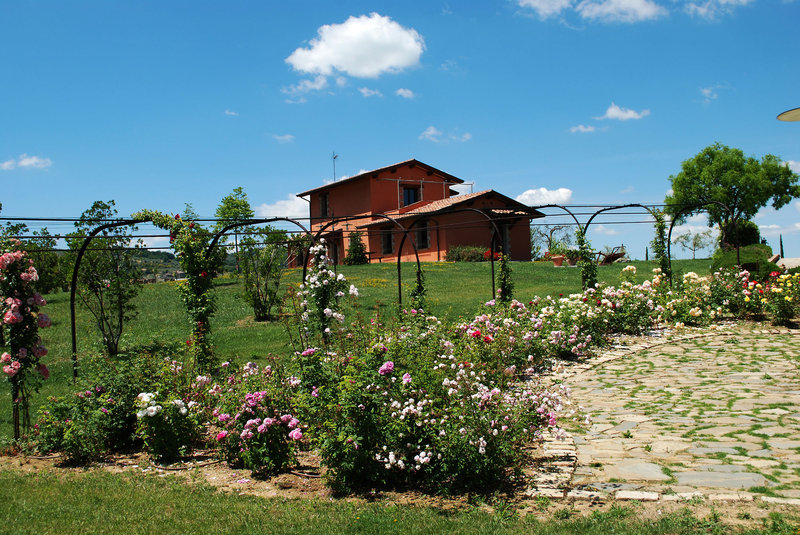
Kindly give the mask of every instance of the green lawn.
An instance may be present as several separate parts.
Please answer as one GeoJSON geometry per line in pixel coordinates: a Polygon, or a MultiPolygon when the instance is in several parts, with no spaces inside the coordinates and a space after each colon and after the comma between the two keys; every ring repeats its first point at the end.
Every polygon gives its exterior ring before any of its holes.
{"type": "MultiPolygon", "coordinates": [[[[290,351],[285,327],[281,322],[257,323],[252,320],[252,311],[241,297],[241,288],[238,280],[229,276],[216,280],[218,311],[212,321],[213,339],[218,356],[223,360],[259,360],[270,354],[287,355],[290,351]]],[[[473,315],[479,305],[492,298],[491,267],[489,263],[442,263],[423,264],[428,294],[428,312],[452,319],[473,315]]],[[[121,344],[122,350],[155,342],[184,344],[190,332],[182,304],[173,283],[144,285],[136,301],[137,317],[127,324],[121,344]]],[[[65,394],[71,391],[72,366],[69,321],[69,293],[59,293],[47,296],[48,304],[43,310],[52,318],[52,327],[40,332],[50,353],[42,360],[50,367],[51,377],[31,402],[33,419],[40,403],[48,396],[65,394]]],[[[361,313],[372,315],[376,309],[383,315],[393,316],[397,300],[397,264],[373,264],[362,266],[339,266],[338,270],[359,288],[361,313]]],[[[578,268],[554,267],[548,263],[516,263],[512,264],[516,298],[526,301],[536,296],[567,294],[581,291],[580,274],[578,268]]],[[[78,305],[78,352],[79,362],[85,355],[100,353],[96,331],[90,315],[78,305]]],[[[0,440],[11,435],[10,391],[5,389],[0,395],[0,440]]],[[[683,272],[694,271],[702,275],[709,272],[710,260],[683,260],[674,262],[674,270],[683,272]]],[[[598,277],[601,282],[617,285],[623,264],[599,267],[598,277]]],[[[408,293],[415,276],[415,265],[403,263],[402,268],[404,301],[408,301],[408,293]]],[[[649,277],[656,262],[633,262],[640,280],[649,277]]],[[[284,279],[284,285],[300,283],[301,270],[289,270],[284,279]]]]}
{"type": "Polygon", "coordinates": [[[51,472],[25,473],[13,469],[0,472],[0,517],[7,520],[0,524],[0,533],[20,535],[58,535],[69,533],[113,534],[167,534],[352,533],[412,533],[417,534],[474,533],[566,535],[571,534],[705,534],[792,535],[796,533],[797,519],[774,513],[758,527],[745,530],[731,527],[729,521],[712,512],[708,517],[700,518],[687,509],[671,514],[643,515],[639,505],[615,506],[605,512],[596,511],[583,517],[574,514],[567,504],[549,504],[537,515],[520,513],[511,505],[500,503],[490,510],[480,505],[449,509],[400,505],[376,501],[369,503],[344,500],[292,500],[246,496],[217,492],[212,487],[167,477],[104,473],[96,471],[55,473],[51,472]]]}

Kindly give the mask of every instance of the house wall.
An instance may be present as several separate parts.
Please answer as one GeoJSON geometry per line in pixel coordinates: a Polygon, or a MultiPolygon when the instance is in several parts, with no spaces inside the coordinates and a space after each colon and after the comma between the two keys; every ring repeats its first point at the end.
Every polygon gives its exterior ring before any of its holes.
{"type": "Polygon", "coordinates": [[[404,165],[396,168],[394,173],[390,170],[383,172],[376,178],[371,179],[371,196],[372,213],[383,213],[399,209],[401,204],[402,185],[420,186],[420,200],[427,201],[441,200],[450,196],[448,184],[440,177],[430,173],[424,167],[404,165]]]}

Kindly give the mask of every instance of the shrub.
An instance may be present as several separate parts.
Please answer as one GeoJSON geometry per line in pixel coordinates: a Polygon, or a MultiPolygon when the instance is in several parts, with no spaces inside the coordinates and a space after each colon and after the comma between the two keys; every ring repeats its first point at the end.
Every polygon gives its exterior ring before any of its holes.
{"type": "Polygon", "coordinates": [[[454,245],[448,248],[445,259],[450,262],[480,262],[489,259],[483,256],[486,251],[486,248],[481,246],[465,245],[454,245]]]}
{"type": "Polygon", "coordinates": [[[38,449],[43,452],[60,451],[71,461],[81,462],[99,459],[114,451],[124,450],[141,444],[141,437],[136,435],[137,421],[135,405],[137,397],[142,392],[158,391],[177,395],[188,390],[186,375],[181,364],[171,357],[182,357],[175,347],[156,345],[144,348],[129,356],[86,358],[82,367],[83,371],[79,389],[71,395],[50,399],[40,410],[35,435],[38,449]]]}
{"type": "Polygon", "coordinates": [[[138,410],[136,414],[138,420],[136,433],[143,441],[145,448],[153,459],[167,462],[172,461],[190,452],[193,445],[197,442],[199,435],[199,429],[194,402],[187,403],[175,395],[167,395],[149,392],[143,392],[137,395],[136,404],[138,410]]]}
{"type": "Polygon", "coordinates": [[[345,265],[360,265],[370,263],[366,252],[366,247],[362,240],[362,236],[361,232],[355,231],[349,234],[349,243],[346,256],[343,261],[345,265]]]}
{"type": "MultiPolygon", "coordinates": [[[[749,272],[756,278],[765,278],[769,273],[781,270],[777,265],[768,261],[768,259],[772,254],[772,250],[768,245],[755,244],[741,247],[739,251],[740,265],[747,267],[749,272]]],[[[712,257],[712,271],[717,271],[723,268],[729,268],[737,266],[737,254],[736,249],[725,250],[719,247],[714,253],[712,257]]]]}
{"type": "Polygon", "coordinates": [[[224,391],[218,383],[210,389],[215,395],[213,415],[220,430],[216,435],[222,456],[233,465],[250,469],[256,476],[272,475],[286,469],[295,462],[298,442],[303,436],[299,419],[294,416],[297,412],[292,402],[301,381],[295,377],[285,377],[270,366],[260,367],[253,363],[247,363],[240,372],[230,374],[224,382],[228,386],[224,391]]]}

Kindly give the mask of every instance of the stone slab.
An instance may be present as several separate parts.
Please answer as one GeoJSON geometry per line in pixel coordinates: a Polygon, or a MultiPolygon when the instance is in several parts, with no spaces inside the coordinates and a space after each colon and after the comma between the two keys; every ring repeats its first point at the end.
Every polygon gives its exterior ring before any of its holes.
{"type": "Polygon", "coordinates": [[[749,488],[755,486],[762,486],[766,484],[767,480],[761,474],[742,472],[721,472],[699,471],[684,471],[675,474],[679,484],[700,487],[739,488],[749,488]]]}
{"type": "Polygon", "coordinates": [[[615,499],[620,500],[627,500],[650,501],[658,501],[659,497],[659,493],[655,492],[621,490],[615,493],[615,499]]]}

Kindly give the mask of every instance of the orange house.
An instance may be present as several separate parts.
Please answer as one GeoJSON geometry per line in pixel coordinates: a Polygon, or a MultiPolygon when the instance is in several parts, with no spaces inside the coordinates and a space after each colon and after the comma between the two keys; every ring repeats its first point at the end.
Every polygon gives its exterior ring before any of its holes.
{"type": "Polygon", "coordinates": [[[470,245],[490,249],[494,235],[495,250],[505,252],[513,260],[530,260],[530,219],[544,217],[541,213],[517,201],[492,190],[461,195],[451,188],[464,180],[411,158],[407,161],[370,171],[297,194],[310,202],[311,231],[315,233],[321,231],[329,246],[329,257],[340,264],[346,255],[351,232],[359,231],[365,241],[370,262],[395,262],[400,254],[401,261],[415,261],[414,243],[421,261],[444,261],[447,250],[454,245],[470,245]]]}

